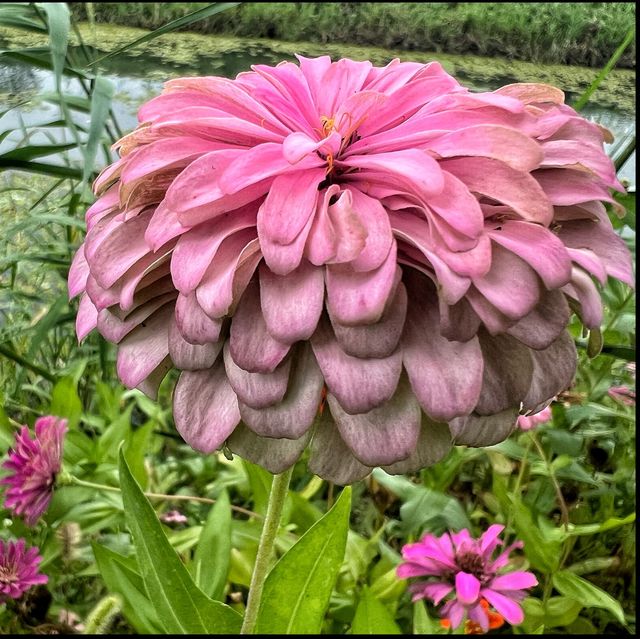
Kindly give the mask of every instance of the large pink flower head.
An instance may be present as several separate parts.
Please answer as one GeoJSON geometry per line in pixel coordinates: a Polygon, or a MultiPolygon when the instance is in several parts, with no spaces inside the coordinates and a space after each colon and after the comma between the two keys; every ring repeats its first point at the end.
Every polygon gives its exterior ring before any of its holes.
{"type": "Polygon", "coordinates": [[[428,599],[437,605],[448,598],[442,609],[442,616],[450,621],[452,628],[458,628],[465,618],[478,624],[485,633],[489,628],[489,613],[483,600],[492,606],[509,624],[520,624],[523,620],[523,612],[519,603],[527,595],[525,591],[538,583],[536,578],[531,572],[517,571],[505,572],[511,551],[522,546],[522,542],[517,541],[502,551],[496,558],[492,558],[496,549],[503,542],[498,538],[505,526],[494,524],[477,540],[472,538],[466,528],[457,533],[446,533],[439,537],[427,533],[419,542],[405,545],[402,550],[404,562],[396,569],[399,578],[423,577],[434,578],[412,584],[413,600],[428,599]]]}
{"type": "Polygon", "coordinates": [[[42,558],[38,553],[38,548],[34,547],[27,548],[24,538],[17,541],[6,541],[0,540],[0,604],[9,599],[17,599],[33,586],[47,583],[49,577],[39,573],[39,568],[42,558]]]}
{"type": "Polygon", "coordinates": [[[7,460],[1,465],[11,472],[1,480],[0,484],[7,485],[4,506],[16,514],[23,517],[27,525],[33,526],[48,507],[52,497],[56,476],[61,469],[63,442],[67,429],[66,420],[51,416],[37,418],[35,425],[35,438],[31,439],[29,429],[25,426],[17,433],[14,448],[9,451],[7,460]]]}
{"type": "Polygon", "coordinates": [[[602,202],[612,201],[609,188],[621,188],[603,148],[604,132],[564,104],[562,91],[546,85],[516,84],[489,93],[471,93],[438,65],[394,62],[381,69],[362,61],[299,58],[299,64],[259,65],[232,80],[216,77],[169,80],[163,93],[140,108],[138,128],[118,143],[121,157],[96,180],[97,201],[87,212],[87,235],[69,273],[70,295],[82,294],[76,329],[81,339],[95,328],[118,347],[117,370],[124,383],[153,395],[171,366],[182,371],[173,396],[176,428],[191,446],[206,453],[225,447],[277,473],[292,464],[310,442],[310,469],[339,484],[358,480],[378,465],[393,473],[420,468],[441,459],[453,443],[488,446],[505,438],[515,427],[518,413],[539,410],[571,382],[576,362],[574,343],[565,330],[572,306],[591,328],[599,325],[603,312],[596,284],[611,275],[632,283],[630,255],[612,228],[602,202]],[[328,406],[316,420],[325,393],[328,406]]]}

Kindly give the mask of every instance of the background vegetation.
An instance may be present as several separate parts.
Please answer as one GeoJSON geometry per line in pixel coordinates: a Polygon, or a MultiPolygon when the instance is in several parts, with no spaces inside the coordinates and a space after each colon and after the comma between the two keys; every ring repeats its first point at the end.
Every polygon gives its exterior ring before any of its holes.
{"type": "MultiPolygon", "coordinates": [[[[14,106],[21,115],[42,99],[57,107],[50,118],[15,130],[0,123],[0,139],[12,142],[0,155],[0,210],[3,231],[0,242],[0,455],[10,447],[18,424],[32,424],[39,415],[52,414],[68,418],[70,430],[64,448],[64,465],[80,482],[58,487],[45,520],[32,530],[0,508],[0,539],[23,537],[41,549],[49,585],[33,590],[23,601],[0,605],[1,633],[78,632],[82,626],[97,633],[152,633],[176,631],[161,598],[179,608],[196,585],[202,605],[215,608],[218,602],[243,611],[271,478],[265,471],[238,458],[194,453],[176,434],[169,409],[174,376],[163,382],[158,403],[120,386],[115,375],[114,349],[95,333],[78,346],[74,332],[76,301],[67,302],[66,279],[71,257],[83,238],[85,209],[93,199],[88,185],[109,156],[108,145],[121,134],[112,112],[113,85],[98,73],[91,50],[66,48],[73,25],[64,5],[4,5],[0,6],[0,23],[49,35],[48,45],[0,52],[0,61],[16,60],[56,74],[57,91],[14,106]],[[186,571],[187,590],[158,590],[157,571],[167,568],[186,571]],[[70,96],[63,88],[68,80],[79,84],[85,97],[70,96]],[[176,509],[185,517],[181,522],[163,517],[176,509]],[[131,477],[152,497],[147,502],[131,477]],[[36,134],[50,140],[33,143],[36,134]]],[[[484,450],[458,447],[438,465],[412,475],[392,477],[378,471],[352,488],[350,517],[347,506],[350,493],[310,475],[303,460],[296,465],[277,544],[279,557],[295,545],[304,552],[290,578],[270,585],[274,604],[296,597],[304,605],[296,626],[300,632],[445,634],[431,605],[412,604],[406,583],[394,577],[402,546],[427,531],[435,534],[467,527],[477,535],[494,522],[505,524],[507,543],[519,537],[526,544],[518,559],[523,569],[534,570],[540,583],[525,602],[526,620],[520,628],[503,627],[500,633],[633,634],[636,620],[635,521],[635,407],[608,393],[612,387],[635,387],[635,296],[626,286],[611,281],[602,292],[607,306],[602,335],[603,349],[597,357],[596,332],[589,341],[576,323],[571,328],[579,347],[580,365],[576,383],[553,404],[553,422],[484,450]],[[307,580],[317,548],[317,535],[329,530],[340,538],[346,552],[326,558],[311,588],[307,580]],[[304,606],[328,600],[328,611],[308,615],[304,606]]],[[[635,195],[621,197],[628,214],[613,221],[635,255],[635,195]]],[[[612,37],[616,47],[624,38],[624,28],[612,37]]],[[[193,629],[191,617],[177,631],[193,629]]],[[[208,4],[203,16],[218,9],[208,4]]]]}
{"type": "MultiPolygon", "coordinates": [[[[635,26],[635,3],[615,2],[575,3],[565,2],[533,3],[503,2],[473,3],[441,2],[407,3],[335,2],[267,3],[244,3],[235,10],[207,18],[189,26],[190,30],[239,36],[273,38],[281,40],[356,44],[411,50],[477,54],[540,62],[593,66],[603,66],[611,56],[624,33],[635,26]]],[[[152,29],[206,5],[202,3],[69,3],[76,18],[152,29]]],[[[635,44],[620,59],[619,66],[635,69],[635,44]]]]}

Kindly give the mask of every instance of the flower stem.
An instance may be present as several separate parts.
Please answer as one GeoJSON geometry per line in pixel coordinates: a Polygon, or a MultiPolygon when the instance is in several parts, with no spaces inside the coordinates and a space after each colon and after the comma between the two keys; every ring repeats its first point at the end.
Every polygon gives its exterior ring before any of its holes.
{"type": "Polygon", "coordinates": [[[273,552],[277,532],[280,524],[281,516],[291,477],[293,467],[283,473],[274,476],[272,484],[266,513],[251,581],[244,619],[240,634],[250,634],[254,632],[261,600],[262,591],[273,552]]]}
{"type": "MultiPolygon", "coordinates": [[[[209,498],[187,495],[173,495],[158,493],[144,492],[145,497],[149,499],[156,499],[170,501],[192,501],[209,504],[215,504],[217,500],[209,498]]],[[[69,474],[61,481],[61,485],[74,485],[109,492],[122,492],[119,487],[96,483],[83,480],[69,474]]],[[[262,515],[239,506],[231,505],[231,509],[245,515],[262,519],[262,515]]]]}

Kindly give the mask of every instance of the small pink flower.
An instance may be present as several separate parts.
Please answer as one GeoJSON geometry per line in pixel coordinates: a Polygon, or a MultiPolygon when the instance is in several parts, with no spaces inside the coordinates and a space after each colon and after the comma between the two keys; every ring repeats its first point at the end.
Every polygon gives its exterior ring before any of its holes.
{"type": "Polygon", "coordinates": [[[17,434],[14,448],[9,451],[8,458],[1,466],[11,472],[0,483],[7,486],[4,506],[15,514],[23,517],[28,526],[33,526],[42,514],[47,510],[52,496],[56,475],[60,471],[64,436],[67,430],[67,421],[50,415],[35,420],[35,439],[31,439],[29,429],[24,425],[17,434]]]}
{"type": "Polygon", "coordinates": [[[42,560],[36,547],[26,548],[25,539],[20,539],[16,542],[11,541],[5,542],[0,539],[0,604],[10,598],[15,599],[20,597],[34,585],[47,583],[49,577],[39,573],[39,565],[42,560]]]}
{"type": "Polygon", "coordinates": [[[551,421],[553,417],[550,406],[548,406],[541,411],[527,416],[523,415],[519,416],[517,421],[517,425],[521,430],[526,431],[530,430],[541,424],[551,421]]]}
{"type": "Polygon", "coordinates": [[[182,524],[187,523],[188,520],[186,516],[177,510],[172,510],[167,512],[160,515],[160,519],[163,523],[168,524],[182,524]]]}
{"type": "Polygon", "coordinates": [[[427,534],[418,542],[405,545],[402,550],[404,562],[397,568],[398,578],[423,577],[433,577],[434,579],[414,583],[410,588],[413,593],[413,600],[429,599],[437,605],[453,594],[442,608],[441,614],[455,628],[459,627],[466,617],[487,632],[490,626],[487,603],[491,606],[510,624],[517,625],[523,621],[524,616],[520,603],[526,595],[525,590],[538,584],[537,579],[532,573],[522,571],[500,572],[508,563],[510,551],[523,546],[522,542],[518,541],[509,546],[493,560],[492,555],[497,547],[503,543],[498,537],[505,526],[494,524],[477,540],[472,538],[466,528],[457,533],[446,533],[439,537],[427,534]]]}
{"type": "Polygon", "coordinates": [[[635,391],[625,386],[618,386],[609,388],[608,395],[613,399],[626,405],[630,406],[634,406],[636,402],[635,399],[635,391]]]}

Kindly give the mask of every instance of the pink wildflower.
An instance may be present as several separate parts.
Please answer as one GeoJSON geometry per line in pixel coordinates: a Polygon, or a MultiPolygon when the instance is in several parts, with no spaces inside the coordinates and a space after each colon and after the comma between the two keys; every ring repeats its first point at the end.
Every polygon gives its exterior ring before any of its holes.
{"type": "Polygon", "coordinates": [[[53,493],[56,475],[60,471],[64,436],[67,430],[66,420],[51,416],[44,416],[35,421],[35,439],[31,439],[29,429],[24,425],[17,434],[14,448],[9,451],[7,460],[1,466],[10,471],[9,475],[0,480],[0,484],[6,485],[5,507],[24,518],[27,525],[32,526],[47,509],[53,493]]]}
{"type": "Polygon", "coordinates": [[[167,512],[160,515],[160,519],[163,523],[168,524],[182,524],[187,523],[188,520],[186,516],[177,510],[172,510],[167,512]]]}
{"type": "Polygon", "coordinates": [[[404,561],[397,569],[398,578],[423,577],[434,577],[427,581],[418,581],[410,586],[414,601],[427,598],[437,605],[453,594],[442,608],[442,616],[447,619],[453,628],[459,627],[466,617],[487,632],[490,626],[487,602],[509,623],[515,626],[523,621],[523,612],[519,603],[526,595],[525,590],[538,584],[537,579],[532,573],[521,571],[503,572],[509,561],[509,555],[513,549],[523,547],[519,540],[504,550],[493,560],[494,550],[503,542],[497,538],[505,527],[494,523],[478,540],[472,538],[466,528],[457,533],[446,533],[439,537],[427,534],[419,542],[405,545],[402,550],[404,561]]]}
{"type": "Polygon", "coordinates": [[[622,189],[602,144],[609,134],[565,105],[562,91],[544,84],[512,84],[493,92],[471,93],[438,65],[392,62],[382,69],[361,61],[299,58],[300,64],[257,65],[234,80],[211,76],[167,81],[163,94],[140,107],[138,128],[117,143],[122,158],[104,170],[94,185],[99,198],[86,213],[88,232],[69,273],[69,294],[81,296],[76,328],[80,340],[95,328],[118,347],[117,370],[122,381],[153,396],[171,366],[182,371],[174,393],[173,411],[177,430],[192,447],[206,453],[225,447],[277,473],[292,465],[310,443],[310,470],[339,484],[356,481],[378,465],[395,474],[438,462],[454,442],[474,446],[495,444],[513,432],[519,410],[536,411],[571,383],[576,364],[575,346],[566,328],[572,306],[588,327],[598,326],[603,312],[594,277],[602,284],[609,275],[632,284],[631,255],[612,227],[602,202],[613,202],[609,188],[622,189]]]}
{"type": "Polygon", "coordinates": [[[634,390],[626,386],[615,386],[608,389],[608,395],[613,399],[622,403],[628,406],[634,406],[636,402],[636,398],[634,390]]]}
{"type": "Polygon", "coordinates": [[[517,425],[521,430],[526,431],[530,430],[541,424],[545,423],[552,420],[552,411],[549,405],[541,411],[527,416],[523,415],[519,416],[517,421],[517,425]]]}
{"type": "Polygon", "coordinates": [[[0,540],[0,603],[10,599],[16,599],[20,597],[34,585],[47,583],[49,577],[39,573],[38,567],[42,559],[36,547],[26,548],[26,541],[20,538],[17,542],[0,540]]]}

